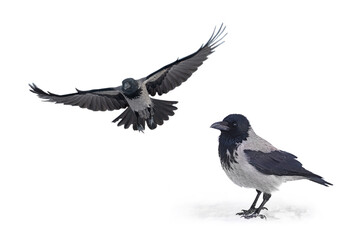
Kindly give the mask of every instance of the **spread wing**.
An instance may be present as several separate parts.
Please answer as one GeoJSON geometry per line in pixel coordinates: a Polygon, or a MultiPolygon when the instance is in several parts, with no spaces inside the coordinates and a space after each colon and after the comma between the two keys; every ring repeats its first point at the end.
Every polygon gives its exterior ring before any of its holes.
{"type": "Polygon", "coordinates": [[[38,95],[40,98],[45,99],[50,102],[61,103],[67,105],[78,106],[82,108],[86,108],[94,111],[117,110],[115,109],[127,108],[128,104],[123,95],[119,91],[114,88],[109,88],[97,89],[86,91],[81,91],[77,89],[77,93],[61,95],[54,94],[50,92],[45,92],[39,88],[34,84],[28,84],[31,88],[30,91],[38,95]]]}
{"type": "Polygon", "coordinates": [[[187,56],[163,67],[145,78],[144,82],[150,95],[154,96],[157,92],[160,96],[161,95],[168,92],[173,89],[179,86],[189,78],[207,58],[214,50],[214,49],[224,42],[220,41],[228,34],[223,34],[225,28],[222,24],[216,33],[216,28],[212,35],[206,44],[201,46],[199,50],[187,56]]]}
{"type": "Polygon", "coordinates": [[[283,151],[274,151],[266,153],[258,151],[250,150],[244,150],[244,151],[248,158],[250,164],[254,166],[257,170],[265,174],[271,175],[286,176],[297,176],[312,177],[316,177],[320,178],[320,176],[316,175],[309,171],[303,168],[301,163],[296,160],[297,157],[287,152],[283,151]]]}

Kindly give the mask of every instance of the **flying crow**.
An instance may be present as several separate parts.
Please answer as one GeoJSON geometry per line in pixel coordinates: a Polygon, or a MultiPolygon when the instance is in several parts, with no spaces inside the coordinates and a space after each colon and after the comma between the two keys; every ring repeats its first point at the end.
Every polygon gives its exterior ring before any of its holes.
{"type": "Polygon", "coordinates": [[[230,114],[223,121],[212,124],[211,127],[220,130],[219,145],[218,149],[222,167],[230,179],[238,186],[256,189],[257,193],[256,197],[250,208],[236,214],[248,219],[256,217],[266,218],[259,212],[263,209],[267,209],[264,206],[271,196],[271,193],[276,190],[284,182],[293,180],[306,179],[325,186],[333,185],[321,177],[303,168],[301,163],[296,160],[296,156],[292,154],[278,149],[265,140],[256,135],[245,116],[238,114],[230,114]],[[263,201],[257,209],[256,204],[261,193],[263,193],[263,201]]]}
{"type": "Polygon", "coordinates": [[[118,122],[118,126],[124,125],[125,130],[132,125],[134,130],[144,131],[146,122],[149,129],[155,129],[158,125],[162,125],[164,121],[168,120],[170,116],[174,115],[176,101],[169,101],[159,100],[149,97],[157,94],[162,95],[179,86],[189,78],[207,58],[214,50],[218,46],[223,43],[222,40],[226,35],[224,32],[225,28],[222,24],[218,30],[214,29],[213,33],[207,43],[201,46],[199,50],[183,58],[177,60],[165,66],[145,77],[137,80],[130,78],[124,79],[121,86],[83,91],[77,89],[76,93],[61,95],[43,91],[34,84],[29,84],[33,93],[37,94],[40,98],[45,99],[50,102],[61,103],[68,105],[77,106],[95,111],[117,110],[122,108],[126,109],[112,122],[118,122]]]}

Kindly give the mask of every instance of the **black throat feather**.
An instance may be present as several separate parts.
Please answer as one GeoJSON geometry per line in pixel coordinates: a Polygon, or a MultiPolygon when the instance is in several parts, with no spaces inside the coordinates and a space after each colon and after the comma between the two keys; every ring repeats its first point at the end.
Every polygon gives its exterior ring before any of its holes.
{"type": "Polygon", "coordinates": [[[131,93],[128,93],[124,92],[124,94],[127,98],[132,99],[130,100],[136,99],[140,97],[142,93],[142,88],[138,88],[138,89],[131,93]]]}
{"type": "Polygon", "coordinates": [[[221,163],[223,169],[228,171],[233,169],[231,164],[238,164],[238,163],[234,156],[237,155],[236,148],[237,150],[238,145],[242,143],[242,141],[246,140],[248,136],[248,134],[235,137],[230,135],[230,134],[222,132],[219,138],[219,146],[218,150],[221,163]]]}

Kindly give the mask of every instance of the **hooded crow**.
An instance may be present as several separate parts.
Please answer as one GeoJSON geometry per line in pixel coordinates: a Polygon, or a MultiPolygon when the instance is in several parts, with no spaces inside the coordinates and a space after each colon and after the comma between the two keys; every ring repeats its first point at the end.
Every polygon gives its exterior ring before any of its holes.
{"type": "Polygon", "coordinates": [[[124,79],[121,86],[116,87],[106,88],[83,91],[77,89],[76,93],[61,95],[43,91],[34,84],[28,84],[31,88],[30,91],[36,94],[41,98],[50,102],[61,103],[67,105],[77,106],[95,111],[117,110],[122,108],[126,108],[118,117],[113,120],[119,126],[124,125],[125,130],[132,125],[134,130],[144,131],[146,122],[149,129],[155,129],[158,125],[162,125],[164,121],[168,120],[170,116],[174,115],[176,101],[169,101],[159,100],[149,97],[157,94],[162,95],[179,86],[189,78],[217,47],[223,43],[222,39],[228,34],[224,34],[225,26],[222,24],[218,30],[214,29],[213,33],[207,43],[201,46],[199,50],[183,58],[177,60],[165,66],[145,77],[137,80],[130,78],[124,79]]]}
{"type": "Polygon", "coordinates": [[[257,217],[266,218],[260,213],[262,209],[266,209],[264,206],[270,198],[273,191],[277,190],[280,185],[284,182],[293,180],[306,179],[325,186],[333,185],[321,177],[303,168],[301,163],[296,160],[296,156],[292,154],[278,149],[265,140],[256,135],[245,116],[238,114],[230,114],[223,121],[212,124],[211,127],[221,131],[218,150],[221,163],[223,169],[231,180],[238,186],[256,189],[257,193],[256,197],[250,208],[236,214],[247,219],[257,217]],[[261,193],[263,193],[263,201],[258,208],[255,208],[261,193]]]}

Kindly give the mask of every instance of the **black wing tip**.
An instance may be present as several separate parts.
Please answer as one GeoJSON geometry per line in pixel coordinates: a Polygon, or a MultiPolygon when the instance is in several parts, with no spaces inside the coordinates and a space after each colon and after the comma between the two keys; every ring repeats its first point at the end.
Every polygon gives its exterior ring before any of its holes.
{"type": "Polygon", "coordinates": [[[224,38],[228,33],[224,33],[226,26],[222,23],[217,32],[216,29],[217,29],[216,25],[211,36],[207,42],[204,46],[208,46],[211,47],[212,50],[219,46],[220,45],[224,43],[224,41],[222,41],[224,38]]]}
{"type": "Polygon", "coordinates": [[[332,186],[333,186],[333,184],[322,179],[324,182],[324,184],[321,184],[327,187],[332,186]]]}
{"type": "Polygon", "coordinates": [[[39,89],[36,85],[35,83],[30,83],[28,84],[31,89],[28,90],[32,92],[35,93],[36,93],[36,90],[39,89]]]}
{"type": "Polygon", "coordinates": [[[317,183],[322,185],[326,187],[333,186],[333,184],[324,180],[323,178],[317,175],[316,175],[313,177],[309,178],[309,180],[310,180],[317,183]]]}
{"type": "Polygon", "coordinates": [[[43,90],[36,86],[37,85],[33,83],[31,84],[27,84],[29,85],[31,89],[29,89],[29,91],[36,94],[40,97],[44,96],[45,95],[52,95],[49,93],[47,93],[43,91],[43,90]]]}

